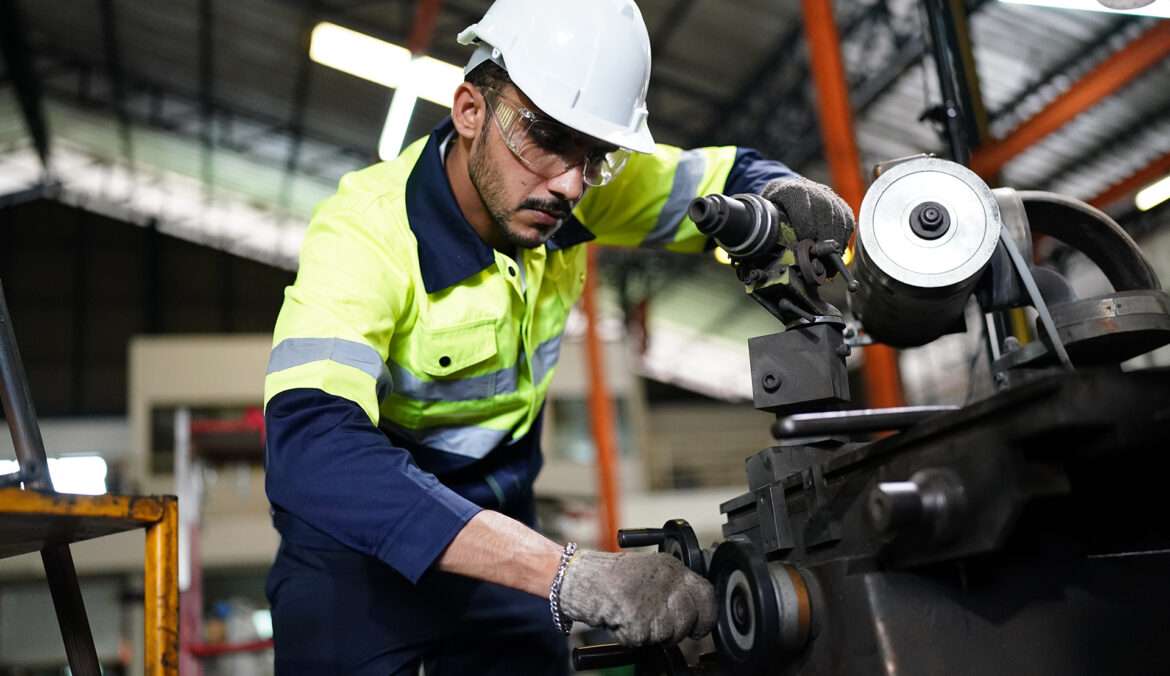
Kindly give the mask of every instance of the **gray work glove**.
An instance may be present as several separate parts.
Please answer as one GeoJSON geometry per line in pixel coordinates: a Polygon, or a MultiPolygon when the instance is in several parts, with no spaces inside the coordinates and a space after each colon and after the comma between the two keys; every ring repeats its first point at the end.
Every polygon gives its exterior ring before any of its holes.
{"type": "Polygon", "coordinates": [[[807,239],[819,240],[834,239],[843,247],[847,245],[854,230],[854,217],[852,209],[828,186],[800,177],[786,177],[769,181],[760,192],[761,196],[782,208],[795,232],[798,240],[807,239]]]}
{"type": "Polygon", "coordinates": [[[560,593],[560,609],[567,617],[593,626],[610,628],[620,643],[630,646],[678,642],[686,637],[701,638],[710,632],[716,619],[716,605],[713,587],[707,580],[691,571],[677,559],[665,553],[616,553],[584,551],[574,555],[566,569],[560,593]]]}

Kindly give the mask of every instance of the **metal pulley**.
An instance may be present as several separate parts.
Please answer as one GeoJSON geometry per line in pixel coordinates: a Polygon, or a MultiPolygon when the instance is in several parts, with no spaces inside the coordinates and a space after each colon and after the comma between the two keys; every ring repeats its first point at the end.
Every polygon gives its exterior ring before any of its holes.
{"type": "Polygon", "coordinates": [[[780,561],[767,561],[752,543],[739,540],[728,540],[719,545],[712,556],[707,578],[715,585],[718,618],[715,630],[716,645],[726,670],[730,673],[755,676],[782,672],[787,665],[800,654],[813,635],[813,596],[804,575],[796,568],[780,561]]]}
{"type": "Polygon", "coordinates": [[[902,161],[885,170],[868,189],[860,210],[854,273],[861,286],[853,298],[853,312],[860,317],[867,333],[878,341],[897,347],[920,346],[942,335],[961,330],[965,305],[998,246],[1002,224],[999,206],[990,188],[974,173],[960,164],[926,156],[902,161]]]}

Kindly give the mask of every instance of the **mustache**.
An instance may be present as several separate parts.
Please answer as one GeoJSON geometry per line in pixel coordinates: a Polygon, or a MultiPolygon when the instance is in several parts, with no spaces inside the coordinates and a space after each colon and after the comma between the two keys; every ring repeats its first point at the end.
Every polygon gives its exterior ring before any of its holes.
{"type": "Polygon", "coordinates": [[[535,199],[528,199],[521,203],[518,210],[529,209],[543,211],[561,219],[566,219],[570,216],[572,209],[572,204],[566,200],[551,199],[547,200],[535,199]]]}

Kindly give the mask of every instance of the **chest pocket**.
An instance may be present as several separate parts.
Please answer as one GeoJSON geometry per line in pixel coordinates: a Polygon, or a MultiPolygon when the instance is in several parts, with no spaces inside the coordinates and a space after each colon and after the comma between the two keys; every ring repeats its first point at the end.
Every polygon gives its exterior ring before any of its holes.
{"type": "Polygon", "coordinates": [[[451,376],[496,356],[498,350],[497,346],[495,320],[489,318],[441,328],[421,327],[418,364],[422,371],[431,377],[444,377],[451,376]]]}
{"type": "Polygon", "coordinates": [[[515,388],[514,377],[509,378],[507,370],[493,369],[498,352],[496,320],[490,318],[437,328],[420,326],[415,365],[430,378],[432,382],[418,383],[412,398],[433,401],[457,401],[487,398],[507,389],[511,380],[511,389],[515,388]]]}

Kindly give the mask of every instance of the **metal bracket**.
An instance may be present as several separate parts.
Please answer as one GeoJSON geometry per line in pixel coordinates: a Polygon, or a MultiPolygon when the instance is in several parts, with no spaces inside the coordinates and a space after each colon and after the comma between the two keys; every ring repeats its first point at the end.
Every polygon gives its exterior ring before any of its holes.
{"type": "Polygon", "coordinates": [[[816,464],[801,473],[806,502],[808,517],[804,530],[804,545],[806,549],[836,542],[842,539],[842,529],[840,520],[831,511],[831,499],[823,473],[823,465],[816,464]]]}
{"type": "Polygon", "coordinates": [[[782,483],[774,483],[769,486],[754,491],[757,497],[757,508],[760,532],[763,542],[765,553],[786,553],[795,547],[795,540],[784,494],[785,490],[782,483]]]}
{"type": "Polygon", "coordinates": [[[1000,239],[1029,295],[1043,326],[1051,341],[1054,350],[1061,364],[1068,370],[1075,370],[1070,358],[1060,337],[1046,303],[1041,295],[1027,263],[1009,233],[1002,229],[1000,239]]]}

